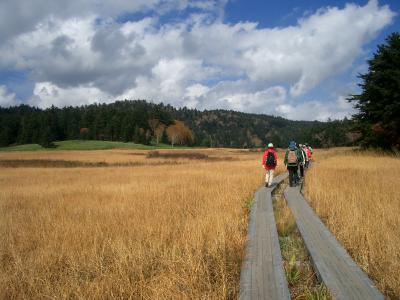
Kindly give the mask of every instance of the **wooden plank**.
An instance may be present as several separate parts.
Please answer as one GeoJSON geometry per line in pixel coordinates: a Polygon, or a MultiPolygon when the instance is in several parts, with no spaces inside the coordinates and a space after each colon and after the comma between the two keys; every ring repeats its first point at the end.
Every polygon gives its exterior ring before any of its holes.
{"type": "Polygon", "coordinates": [[[276,177],[273,182],[272,187],[268,188],[262,187],[257,190],[254,197],[254,202],[251,209],[245,253],[245,258],[242,265],[240,280],[240,299],[244,300],[251,299],[290,299],[290,295],[284,271],[279,242],[273,210],[271,193],[278,184],[287,177],[287,172],[276,177]]]}
{"type": "Polygon", "coordinates": [[[375,299],[384,299],[384,297],[368,277],[354,261],[333,235],[322,222],[309,205],[300,192],[300,187],[287,187],[284,192],[285,197],[293,214],[300,232],[311,257],[317,275],[325,284],[329,289],[334,299],[358,299],[362,300],[375,299]]]}

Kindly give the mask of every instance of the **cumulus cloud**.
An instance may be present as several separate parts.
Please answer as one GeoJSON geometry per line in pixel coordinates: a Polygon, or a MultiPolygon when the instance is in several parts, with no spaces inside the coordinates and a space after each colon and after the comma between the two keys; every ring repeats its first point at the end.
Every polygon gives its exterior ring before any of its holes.
{"type": "Polygon", "coordinates": [[[7,107],[19,105],[21,102],[18,98],[17,100],[15,93],[13,93],[9,92],[6,86],[2,85],[0,85],[0,107],[7,107]]]}
{"type": "Polygon", "coordinates": [[[325,101],[325,102],[314,100],[304,102],[300,104],[282,104],[277,107],[277,111],[282,115],[290,119],[297,120],[314,120],[325,121],[329,119],[342,119],[346,117],[350,117],[355,111],[352,105],[347,101],[345,96],[340,96],[332,101],[325,101]]]}
{"type": "Polygon", "coordinates": [[[337,99],[326,106],[323,102],[311,101],[308,105],[296,102],[300,95],[304,95],[324,81],[349,69],[362,52],[364,45],[372,40],[378,32],[392,21],[394,14],[387,6],[379,6],[377,0],[371,0],[364,6],[349,4],[341,9],[335,7],[322,9],[299,20],[296,25],[284,28],[260,28],[257,23],[245,22],[230,25],[221,21],[220,14],[214,12],[222,9],[226,1],[153,0],[149,1],[90,1],[74,0],[59,4],[49,0],[38,0],[44,7],[43,11],[29,10],[25,27],[18,28],[1,8],[20,10],[23,0],[16,0],[6,4],[0,4],[0,29],[0,41],[3,35],[4,43],[0,44],[0,69],[31,70],[30,78],[36,82],[31,102],[42,107],[84,104],[99,101],[139,98],[202,109],[223,108],[252,112],[277,114],[289,117],[310,119],[307,106],[320,111],[318,118],[340,117],[350,110],[348,106],[338,109],[337,99]],[[124,12],[156,10],[160,13],[191,8],[200,10],[184,19],[162,24],[156,15],[146,17],[137,21],[117,22],[115,17],[124,12]],[[15,29],[6,31],[5,24],[15,29]]]}
{"type": "Polygon", "coordinates": [[[43,0],[28,1],[22,0],[15,0],[9,1],[0,1],[0,42],[24,32],[28,32],[39,25],[43,20],[50,15],[58,19],[65,20],[78,17],[96,16],[99,18],[114,18],[127,13],[146,12],[153,12],[157,15],[162,15],[173,10],[184,10],[188,8],[197,8],[208,11],[212,11],[220,7],[226,0],[206,0],[202,1],[178,0],[133,0],[129,1],[123,0],[73,0],[65,1],[43,0]]]}
{"type": "Polygon", "coordinates": [[[28,101],[29,104],[35,106],[43,108],[47,108],[53,105],[58,107],[71,106],[77,106],[96,103],[102,103],[111,101],[111,96],[103,92],[97,88],[93,86],[88,86],[88,85],[69,88],[61,88],[55,85],[50,82],[40,82],[35,85],[32,97],[28,101]]]}

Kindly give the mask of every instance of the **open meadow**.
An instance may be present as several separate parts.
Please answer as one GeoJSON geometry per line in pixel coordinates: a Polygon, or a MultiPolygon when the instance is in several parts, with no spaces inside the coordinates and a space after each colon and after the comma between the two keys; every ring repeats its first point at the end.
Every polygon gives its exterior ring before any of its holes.
{"type": "MultiPolygon", "coordinates": [[[[261,167],[261,153],[244,150],[226,149],[161,150],[114,149],[98,151],[54,151],[0,152],[0,299],[75,298],[79,299],[108,298],[163,298],[234,299],[238,297],[240,269],[244,251],[249,210],[253,193],[263,182],[264,171],[261,167]]],[[[394,300],[400,297],[399,275],[400,271],[400,237],[397,232],[400,225],[399,158],[372,152],[358,152],[350,149],[315,150],[315,164],[306,175],[305,192],[315,210],[351,255],[377,284],[380,290],[394,300]]],[[[282,163],[283,152],[279,151],[278,173],[284,170],[282,163]]]]}
{"type": "Polygon", "coordinates": [[[400,299],[400,236],[399,232],[400,224],[400,158],[370,151],[364,152],[354,151],[350,149],[317,150],[315,157],[316,163],[312,169],[307,173],[305,189],[306,194],[317,213],[348,251],[355,260],[377,285],[379,289],[392,299],[400,299]]]}
{"type": "MultiPolygon", "coordinates": [[[[261,153],[229,149],[161,151],[123,150],[78,151],[0,152],[0,299],[75,298],[79,299],[102,298],[141,298],[145,299],[164,298],[235,299],[238,295],[240,268],[245,244],[249,204],[255,189],[263,183],[263,171],[261,167],[261,153]]],[[[279,171],[283,169],[281,160],[279,171]]]]}

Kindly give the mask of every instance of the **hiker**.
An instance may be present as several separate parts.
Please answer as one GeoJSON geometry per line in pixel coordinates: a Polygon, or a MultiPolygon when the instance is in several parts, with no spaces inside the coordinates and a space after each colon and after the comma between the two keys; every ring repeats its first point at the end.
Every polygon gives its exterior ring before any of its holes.
{"type": "Polygon", "coordinates": [[[274,171],[277,165],[277,153],[272,143],[268,143],[268,149],[264,152],[263,156],[262,161],[263,166],[266,171],[265,180],[265,187],[270,187],[272,183],[274,171]]]}
{"type": "Polygon", "coordinates": [[[307,142],[306,144],[309,149],[310,149],[311,153],[312,155],[313,153],[313,149],[307,142]]]}
{"type": "Polygon", "coordinates": [[[284,163],[287,167],[287,169],[289,173],[289,183],[290,187],[292,187],[297,184],[298,180],[298,176],[297,172],[298,168],[298,164],[302,162],[302,158],[299,150],[297,149],[295,141],[291,141],[287,150],[285,154],[284,163]]]}
{"type": "Polygon", "coordinates": [[[307,168],[309,168],[311,161],[312,154],[313,152],[312,148],[307,144],[309,143],[305,143],[305,151],[307,156],[306,167],[307,168]]]}
{"type": "Polygon", "coordinates": [[[302,145],[302,149],[304,154],[305,161],[304,159],[304,164],[303,164],[305,169],[307,169],[309,164],[309,159],[307,154],[307,150],[305,145],[306,144],[302,145]]]}
{"type": "Polygon", "coordinates": [[[299,150],[302,158],[302,162],[300,163],[299,164],[300,178],[304,178],[304,167],[307,159],[307,155],[304,149],[302,144],[299,144],[299,150]]]}

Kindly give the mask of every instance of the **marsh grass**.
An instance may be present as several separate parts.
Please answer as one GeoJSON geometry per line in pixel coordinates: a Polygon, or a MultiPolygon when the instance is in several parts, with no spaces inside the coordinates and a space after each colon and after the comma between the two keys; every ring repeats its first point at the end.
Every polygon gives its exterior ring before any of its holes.
{"type": "Polygon", "coordinates": [[[132,167],[143,166],[166,165],[176,165],[180,163],[177,161],[163,161],[155,163],[150,164],[143,162],[134,161],[130,162],[121,162],[107,163],[103,161],[95,162],[89,162],[70,160],[57,160],[35,159],[30,159],[26,160],[22,159],[16,160],[0,160],[0,167],[9,168],[22,168],[26,167],[35,168],[81,168],[116,167],[132,167]]]}
{"type": "Polygon", "coordinates": [[[177,152],[167,152],[153,151],[149,151],[147,155],[147,158],[161,158],[159,157],[166,158],[179,158],[198,159],[206,159],[210,157],[207,154],[198,152],[185,152],[181,151],[177,152]]]}
{"type": "Polygon", "coordinates": [[[392,299],[400,299],[400,236],[399,232],[400,224],[400,179],[400,160],[398,155],[389,155],[379,151],[365,151],[342,149],[332,149],[334,150],[318,151],[315,158],[318,163],[306,174],[305,190],[311,205],[353,258],[373,280],[384,294],[392,299]]]}
{"type": "Polygon", "coordinates": [[[0,160],[54,159],[89,163],[123,164],[132,163],[140,164],[133,167],[114,166],[90,168],[83,166],[72,168],[63,167],[51,168],[24,166],[17,168],[0,168],[0,298],[40,299],[47,298],[108,299],[112,298],[143,299],[236,299],[238,295],[240,270],[246,236],[249,199],[263,180],[260,154],[230,149],[224,150],[215,149],[203,152],[212,157],[235,156],[235,161],[190,160],[185,158],[176,159],[177,164],[161,165],[170,159],[161,158],[147,159],[145,155],[129,155],[129,150],[29,152],[0,153],[0,160]]]}

